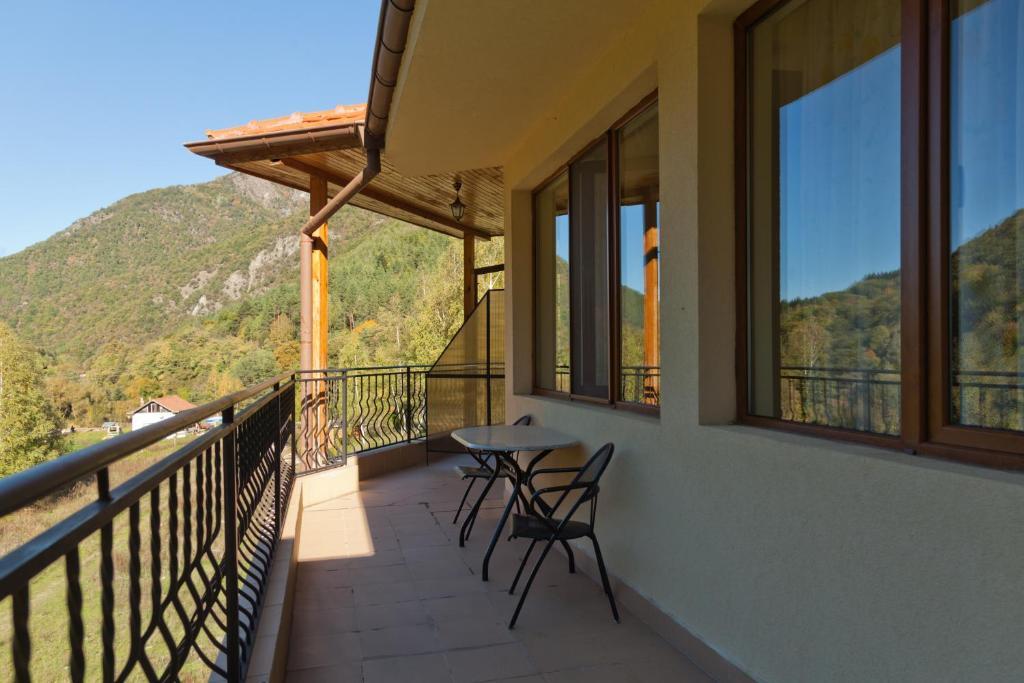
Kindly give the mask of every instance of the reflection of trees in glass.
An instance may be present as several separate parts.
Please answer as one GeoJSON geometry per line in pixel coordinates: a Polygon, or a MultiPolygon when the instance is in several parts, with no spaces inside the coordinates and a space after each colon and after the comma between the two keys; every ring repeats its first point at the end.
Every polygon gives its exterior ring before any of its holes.
{"type": "Polygon", "coordinates": [[[957,423],[1018,430],[1024,429],[1024,397],[1021,390],[1024,362],[1018,325],[1024,312],[1024,255],[1019,248],[1024,245],[1024,210],[1019,210],[1011,216],[953,251],[950,260],[951,309],[951,419],[957,423]]]}
{"type": "MultiPolygon", "coordinates": [[[[847,289],[810,298],[781,302],[779,314],[781,383],[780,394],[783,419],[858,428],[867,423],[864,402],[869,386],[872,392],[870,418],[875,431],[898,432],[898,386],[886,383],[898,380],[900,336],[899,271],[869,275],[847,289]]],[[[951,290],[953,294],[951,349],[953,419],[964,424],[1024,430],[1024,382],[1021,375],[1024,359],[1019,322],[1024,313],[1024,264],[1017,244],[1024,244],[1024,209],[954,250],[950,262],[951,290]]]]}

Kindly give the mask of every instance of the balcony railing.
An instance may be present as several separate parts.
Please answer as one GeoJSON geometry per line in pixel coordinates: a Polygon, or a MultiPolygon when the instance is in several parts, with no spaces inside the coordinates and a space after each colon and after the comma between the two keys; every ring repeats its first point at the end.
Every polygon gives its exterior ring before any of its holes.
{"type": "Polygon", "coordinates": [[[170,680],[222,677],[233,681],[242,680],[255,643],[256,629],[295,469],[293,456],[295,383],[290,375],[284,375],[152,425],[86,448],[0,480],[0,517],[5,520],[80,481],[94,487],[94,499],[0,559],[0,604],[9,603],[11,631],[1,633],[11,644],[0,653],[0,670],[19,683],[37,679],[170,680]],[[206,432],[114,487],[110,470],[171,435],[218,414],[224,423],[206,432]]]}
{"type": "MultiPolygon", "coordinates": [[[[655,406],[660,405],[660,366],[640,365],[625,365],[621,367],[618,401],[655,406]]],[[[571,382],[570,365],[557,365],[556,370],[556,390],[562,392],[571,393],[571,382]]]]}
{"type": "MultiPolygon", "coordinates": [[[[900,371],[896,369],[784,366],[780,370],[780,416],[785,420],[897,435],[900,428],[900,371]]],[[[956,372],[953,376],[951,390],[951,420],[957,424],[1001,429],[1024,430],[1024,374],[1013,372],[994,372],[972,370],[956,372]]]]}
{"type": "Polygon", "coordinates": [[[376,448],[420,439],[426,437],[426,412],[425,377],[429,365],[396,365],[392,366],[333,369],[299,372],[298,377],[300,403],[298,438],[298,466],[300,472],[344,464],[348,456],[376,448]]]}
{"type": "Polygon", "coordinates": [[[426,437],[426,366],[406,365],[323,370],[285,375],[168,419],[0,480],[0,518],[6,520],[84,480],[96,493],[80,509],[0,559],[0,608],[10,602],[11,630],[0,624],[0,642],[11,640],[0,652],[0,672],[10,671],[17,682],[48,677],[39,660],[64,659],[70,680],[169,680],[219,677],[241,681],[252,652],[260,610],[293,477],[344,463],[347,455],[426,437]],[[111,486],[111,470],[165,439],[218,414],[222,422],[119,485],[111,486]],[[61,586],[64,600],[47,599],[61,586]],[[99,586],[96,598],[86,587],[99,586]]]}

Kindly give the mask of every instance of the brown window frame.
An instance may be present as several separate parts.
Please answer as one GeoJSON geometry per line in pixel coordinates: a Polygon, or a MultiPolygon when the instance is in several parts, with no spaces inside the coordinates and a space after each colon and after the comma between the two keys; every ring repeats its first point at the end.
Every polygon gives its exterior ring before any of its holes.
{"type": "MultiPolygon", "coordinates": [[[[532,368],[531,393],[538,396],[602,406],[653,416],[660,416],[660,402],[657,406],[621,400],[621,351],[620,342],[621,320],[621,304],[619,295],[620,261],[619,171],[618,167],[619,153],[618,132],[635,118],[657,104],[659,95],[656,89],[631,108],[598,137],[591,140],[534,188],[531,194],[531,213],[534,209],[536,196],[563,173],[568,174],[572,164],[600,144],[605,144],[608,152],[608,260],[607,264],[609,294],[609,309],[607,337],[609,346],[609,381],[608,396],[604,398],[572,393],[572,380],[570,375],[569,391],[565,392],[542,388],[537,385],[535,358],[532,368]]],[[[570,321],[570,373],[573,366],[573,325],[570,321]]],[[[532,319],[536,328],[538,300],[534,289],[532,319]]],[[[572,277],[569,281],[570,320],[572,320],[572,277]]],[[[534,240],[532,255],[534,268],[537,262],[537,244],[534,240]]],[[[570,180],[568,204],[571,211],[572,201],[572,184],[570,180]]],[[[531,218],[532,229],[536,229],[536,215],[531,218]]],[[[570,241],[569,252],[571,256],[572,229],[568,236],[570,241]]],[[[533,349],[536,354],[535,336],[533,349]]]]}
{"type": "Polygon", "coordinates": [[[901,259],[901,434],[895,437],[827,426],[806,424],[750,414],[748,401],[747,200],[748,193],[747,42],[750,29],[780,5],[793,0],[759,0],[734,22],[734,103],[736,255],[736,365],[737,417],[739,423],[864,444],[999,469],[1024,469],[1024,433],[950,424],[948,237],[949,203],[949,32],[950,0],[901,0],[901,259]]]}

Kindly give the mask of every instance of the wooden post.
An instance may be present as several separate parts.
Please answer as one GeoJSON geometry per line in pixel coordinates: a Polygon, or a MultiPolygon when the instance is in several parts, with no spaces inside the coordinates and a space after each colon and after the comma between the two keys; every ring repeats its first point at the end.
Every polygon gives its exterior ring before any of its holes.
{"type": "Polygon", "coordinates": [[[473,235],[467,232],[463,236],[464,264],[464,320],[468,320],[476,304],[475,248],[475,239],[473,235]]]}
{"type": "MultiPolygon", "coordinates": [[[[660,363],[659,272],[659,231],[656,201],[648,199],[644,204],[644,363],[649,368],[658,368],[660,363]]],[[[651,376],[645,368],[643,376],[644,402],[656,402],[659,379],[651,376]]]]}
{"type": "MultiPolygon", "coordinates": [[[[328,364],[328,262],[328,223],[323,223],[313,234],[313,244],[311,270],[312,286],[312,353],[313,369],[325,369],[328,364]]],[[[321,178],[310,176],[310,216],[314,215],[327,204],[327,182],[321,178]]]]}

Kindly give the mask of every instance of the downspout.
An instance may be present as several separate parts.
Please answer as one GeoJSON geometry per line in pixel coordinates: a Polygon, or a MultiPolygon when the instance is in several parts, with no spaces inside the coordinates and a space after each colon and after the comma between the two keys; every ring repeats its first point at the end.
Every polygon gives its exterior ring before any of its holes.
{"type": "Polygon", "coordinates": [[[380,149],[370,148],[366,150],[366,165],[341,191],[313,216],[307,220],[300,233],[300,369],[305,370],[313,370],[312,345],[312,315],[313,311],[312,272],[313,233],[371,182],[380,171],[380,149]]]}

